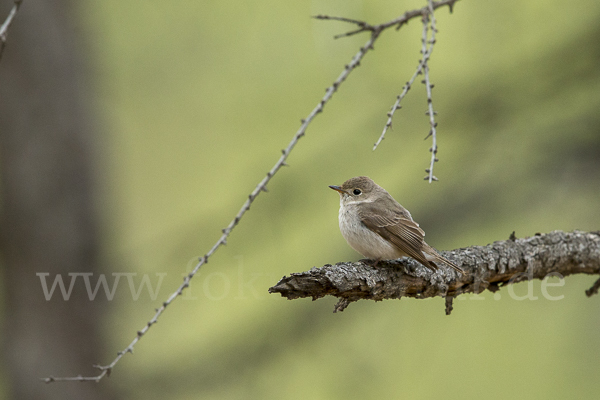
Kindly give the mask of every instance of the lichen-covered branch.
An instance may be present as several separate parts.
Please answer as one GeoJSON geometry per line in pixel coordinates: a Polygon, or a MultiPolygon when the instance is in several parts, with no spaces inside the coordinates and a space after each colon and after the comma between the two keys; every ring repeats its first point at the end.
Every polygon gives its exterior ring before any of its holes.
{"type": "MultiPolygon", "coordinates": [[[[374,267],[366,260],[355,262],[343,262],[285,276],[274,286],[269,289],[269,293],[278,293],[289,299],[311,297],[315,300],[328,295],[340,298],[333,311],[343,311],[351,302],[363,299],[375,300],[398,299],[402,297],[425,298],[438,296],[446,298],[446,314],[452,311],[452,299],[463,293],[480,293],[485,290],[496,291],[502,286],[530,279],[543,279],[548,276],[566,276],[579,273],[600,275],[600,232],[570,232],[555,231],[545,234],[537,234],[530,238],[516,239],[513,234],[508,240],[495,242],[486,246],[476,246],[441,252],[443,256],[454,262],[468,272],[463,276],[447,268],[433,272],[412,259],[404,258],[398,260],[380,262],[374,267]]],[[[600,285],[599,279],[587,293],[588,297],[596,293],[600,285]]]]}

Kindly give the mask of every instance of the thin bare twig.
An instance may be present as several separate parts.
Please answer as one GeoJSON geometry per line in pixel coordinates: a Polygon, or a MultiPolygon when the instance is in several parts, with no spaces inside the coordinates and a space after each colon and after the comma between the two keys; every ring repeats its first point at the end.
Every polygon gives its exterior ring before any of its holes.
{"type": "Polygon", "coordinates": [[[426,138],[426,139],[430,136],[432,137],[432,141],[430,167],[425,171],[429,174],[424,178],[430,182],[439,180],[433,174],[433,167],[435,162],[438,161],[437,157],[437,139],[436,132],[437,124],[434,117],[436,113],[433,109],[432,100],[432,90],[433,86],[430,81],[429,76],[429,67],[428,62],[435,43],[436,25],[432,0],[428,0],[429,14],[423,16],[424,31],[423,36],[422,51],[428,54],[427,59],[424,55],[424,83],[426,87],[428,108],[427,114],[429,115],[430,131],[426,138]],[[427,30],[428,20],[430,21],[431,33],[431,37],[429,41],[429,50],[427,47],[427,30]]]}
{"type": "Polygon", "coordinates": [[[380,136],[374,145],[373,150],[377,148],[384,138],[387,132],[391,127],[394,114],[401,107],[400,103],[409,91],[418,75],[424,74],[424,80],[422,81],[426,86],[428,109],[426,113],[429,116],[430,128],[429,132],[425,139],[432,137],[431,158],[429,168],[425,171],[429,174],[424,178],[430,182],[439,180],[433,174],[433,164],[438,161],[437,157],[437,135],[435,117],[437,113],[433,110],[432,99],[432,89],[434,85],[430,84],[429,73],[429,63],[436,39],[435,34],[437,33],[435,15],[434,17],[435,2],[428,0],[428,5],[424,10],[422,20],[423,25],[422,44],[421,51],[422,57],[412,77],[405,85],[401,94],[397,96],[395,103],[387,114],[387,120],[380,136]],[[431,38],[428,40],[428,32],[431,28],[431,38]]]}
{"type": "MultiPolygon", "coordinates": [[[[401,108],[400,104],[403,99],[411,88],[417,76],[422,74],[424,66],[427,64],[433,50],[433,44],[430,44],[429,48],[421,49],[422,57],[414,73],[410,79],[405,85],[401,94],[397,96],[396,100],[390,111],[387,115],[388,118],[380,136],[374,145],[373,150],[377,148],[384,138],[387,131],[392,125],[392,121],[395,111],[401,108]]],[[[427,32],[429,27],[428,23],[424,19],[423,28],[423,46],[427,38],[427,32]]],[[[423,19],[426,15],[425,13],[423,19]]]]}
{"type": "Polygon", "coordinates": [[[233,229],[239,222],[245,213],[249,210],[252,203],[261,192],[266,192],[268,183],[279,170],[284,166],[289,155],[298,142],[305,134],[307,127],[317,115],[323,111],[324,106],[330,99],[339,86],[343,83],[351,72],[357,67],[364,56],[373,46],[378,34],[373,33],[364,46],[359,49],[350,62],[330,87],[328,87],[324,96],[306,118],[301,120],[301,125],[286,148],[282,150],[282,155],[272,168],[250,194],[233,220],[222,231],[222,235],[209,251],[201,258],[193,270],[185,276],[184,281],[178,289],[170,295],[156,311],[152,318],[137,334],[130,344],[123,350],[117,353],[117,357],[109,364],[105,366],[94,365],[102,371],[99,375],[91,377],[50,377],[42,379],[47,383],[59,381],[93,381],[98,382],[104,377],[110,374],[113,368],[126,353],[133,353],[134,346],[158,319],[168,305],[181,295],[188,286],[190,281],[203,265],[207,263],[210,256],[221,246],[226,244],[226,240],[233,229]]]}
{"type": "Polygon", "coordinates": [[[14,4],[8,16],[4,22],[0,27],[0,59],[1,59],[6,43],[8,32],[8,30],[12,23],[21,5],[22,0],[14,0],[14,4]]]}
{"type": "MultiPolygon", "coordinates": [[[[93,365],[102,372],[96,376],[55,377],[41,378],[44,382],[48,383],[60,381],[93,381],[98,382],[103,378],[110,375],[113,368],[126,353],[133,353],[134,347],[138,342],[158,320],[168,305],[172,303],[189,285],[190,281],[220,246],[225,245],[228,237],[233,229],[237,226],[244,214],[249,210],[252,203],[261,192],[267,192],[267,184],[282,167],[287,165],[286,160],[300,139],[304,136],[308,126],[317,115],[323,111],[325,105],[353,70],[360,65],[360,62],[368,51],[373,49],[373,45],[379,36],[383,29],[396,25],[400,26],[410,19],[423,14],[427,8],[406,12],[403,16],[384,24],[373,26],[365,23],[361,26],[361,21],[334,17],[320,16],[314,17],[320,19],[334,19],[357,24],[363,28],[361,31],[371,31],[371,35],[368,41],[359,50],[345,67],[333,84],[327,88],[326,93],[305,119],[301,119],[301,126],[294,135],[286,148],[282,150],[282,154],[276,163],[250,194],[234,218],[227,227],[222,230],[222,235],[213,246],[199,261],[192,271],[186,276],[179,288],[168,297],[156,311],[154,315],[146,324],[127,347],[118,353],[115,359],[109,365],[93,365]]],[[[451,8],[457,0],[447,0],[433,3],[433,7],[436,8],[447,5],[451,8]]]]}
{"type": "Polygon", "coordinates": [[[369,24],[364,21],[352,19],[344,17],[331,16],[327,15],[317,15],[312,18],[323,20],[335,20],[355,24],[359,26],[359,29],[341,34],[335,35],[334,38],[336,39],[344,37],[351,36],[355,34],[367,31],[375,32],[376,30],[381,31],[380,26],[374,26],[369,24]]]}
{"type": "MultiPolygon", "coordinates": [[[[313,16],[317,19],[328,20],[336,20],[356,24],[359,28],[359,29],[335,36],[336,40],[338,38],[350,36],[367,31],[376,32],[380,32],[395,25],[398,30],[411,19],[429,12],[430,7],[428,4],[428,6],[418,9],[405,12],[403,15],[385,23],[374,25],[369,24],[363,21],[342,17],[323,15],[313,16]]],[[[451,13],[453,10],[453,6],[459,0],[444,0],[440,1],[431,1],[431,7],[434,9],[444,6],[448,6],[451,13]]]]}

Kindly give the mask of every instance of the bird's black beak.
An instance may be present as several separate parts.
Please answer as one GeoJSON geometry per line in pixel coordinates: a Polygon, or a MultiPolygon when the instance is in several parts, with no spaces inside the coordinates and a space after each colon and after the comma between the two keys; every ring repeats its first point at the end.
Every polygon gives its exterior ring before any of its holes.
{"type": "Polygon", "coordinates": [[[328,187],[340,193],[346,193],[340,186],[332,185],[331,185],[328,187]]]}

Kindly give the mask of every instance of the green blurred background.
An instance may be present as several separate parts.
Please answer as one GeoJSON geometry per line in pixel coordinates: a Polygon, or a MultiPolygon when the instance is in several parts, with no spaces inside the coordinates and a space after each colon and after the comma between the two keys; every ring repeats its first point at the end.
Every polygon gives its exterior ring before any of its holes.
{"type": "MultiPolygon", "coordinates": [[[[444,315],[444,299],[352,303],[344,313],[332,314],[335,298],[287,301],[266,291],[284,275],[322,265],[361,258],[343,240],[337,227],[338,196],[327,187],[357,175],[369,175],[409,210],[427,233],[428,243],[442,250],[506,240],[513,230],[519,238],[553,230],[600,230],[600,3],[592,1],[506,1],[500,2],[459,1],[451,15],[446,7],[436,12],[439,33],[430,65],[438,127],[439,160],[433,171],[440,181],[430,185],[423,180],[430,158],[424,86],[415,83],[381,146],[373,153],[372,146],[385,126],[386,114],[419,61],[421,25],[417,18],[399,31],[387,30],[307,131],[288,160],[290,167],[280,171],[231,235],[227,246],[220,249],[192,282],[190,293],[170,306],[159,322],[101,385],[111,385],[125,398],[287,399],[404,398],[521,398],[540,399],[593,398],[598,392],[600,312],[599,299],[584,296],[594,277],[568,276],[565,286],[548,289],[559,301],[544,299],[538,280],[531,285],[538,300],[514,300],[506,291],[456,299],[452,316],[444,315]]],[[[368,37],[364,34],[336,40],[332,36],[354,28],[341,22],[311,20],[310,15],[331,14],[380,23],[424,5],[425,1],[330,1],[186,2],[88,0],[72,4],[87,60],[92,102],[102,147],[99,170],[104,272],[148,273],[154,286],[160,274],[166,273],[155,301],[144,291],[136,302],[122,281],[101,328],[107,349],[102,359],[90,359],[89,364],[109,362],[153,315],[153,311],[181,282],[181,278],[216,241],[251,191],[275,162],[308,113],[368,37]]],[[[527,293],[527,282],[513,288],[520,297],[527,293]]]]}

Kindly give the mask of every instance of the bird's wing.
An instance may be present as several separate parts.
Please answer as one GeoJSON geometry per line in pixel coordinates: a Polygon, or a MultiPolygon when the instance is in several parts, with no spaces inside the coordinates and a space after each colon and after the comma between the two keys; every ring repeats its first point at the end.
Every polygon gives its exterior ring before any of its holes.
{"type": "Polygon", "coordinates": [[[371,207],[365,207],[359,213],[362,223],[368,228],[393,244],[400,250],[424,265],[437,270],[435,265],[427,260],[422,252],[425,233],[416,222],[413,221],[409,214],[402,209],[394,210],[386,209],[382,212],[380,207],[376,213],[371,207]]]}

